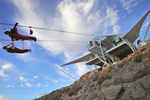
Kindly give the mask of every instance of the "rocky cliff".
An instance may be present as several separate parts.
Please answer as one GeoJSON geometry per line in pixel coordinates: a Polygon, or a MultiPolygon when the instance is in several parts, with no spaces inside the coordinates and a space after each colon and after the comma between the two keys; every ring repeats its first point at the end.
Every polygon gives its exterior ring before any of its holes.
{"type": "Polygon", "coordinates": [[[117,63],[103,68],[103,70],[95,70],[91,72],[89,72],[84,75],[72,85],[55,91],[47,95],[35,100],[150,100],[150,43],[145,46],[140,48],[134,53],[130,55],[124,59],[118,62],[117,63]]]}

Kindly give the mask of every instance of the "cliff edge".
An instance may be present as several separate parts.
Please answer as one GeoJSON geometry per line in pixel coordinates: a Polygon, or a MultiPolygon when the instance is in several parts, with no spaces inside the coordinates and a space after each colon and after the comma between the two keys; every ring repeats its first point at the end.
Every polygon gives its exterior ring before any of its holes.
{"type": "Polygon", "coordinates": [[[149,43],[143,47],[138,48],[138,50],[124,59],[120,61],[116,62],[118,63],[103,68],[103,70],[96,70],[89,72],[84,75],[72,85],[52,92],[35,100],[150,100],[150,41],[149,39],[149,43]]]}

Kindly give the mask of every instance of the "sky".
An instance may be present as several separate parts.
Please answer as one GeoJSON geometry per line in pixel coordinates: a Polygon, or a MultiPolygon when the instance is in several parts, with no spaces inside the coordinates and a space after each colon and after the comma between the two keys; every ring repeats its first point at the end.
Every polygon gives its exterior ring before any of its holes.
{"type": "MultiPolygon", "coordinates": [[[[0,25],[0,100],[32,100],[41,96],[49,93],[54,90],[67,86],[73,83],[74,81],[79,79],[81,75],[95,68],[94,66],[87,66],[83,63],[72,65],[67,66],[63,68],[60,65],[79,57],[85,55],[88,51],[88,41],[98,35],[99,36],[103,34],[110,34],[127,33],[145,13],[147,11],[150,9],[150,0],[0,0],[0,23],[7,23],[14,24],[17,22],[21,25],[26,25],[51,29],[61,30],[65,30],[71,32],[77,32],[75,33],[65,33],[56,31],[52,31],[33,29],[34,33],[33,34],[39,41],[36,42],[32,41],[24,41],[24,47],[32,50],[32,52],[23,54],[12,54],[7,52],[2,49],[3,46],[8,45],[11,41],[2,41],[2,39],[9,39],[8,36],[4,35],[3,31],[7,29],[8,30],[12,28],[12,26],[8,26],[0,25]]],[[[146,30],[146,27],[149,21],[150,17],[148,16],[141,30],[140,40],[143,36],[143,35],[146,30]]],[[[19,33],[29,35],[29,29],[27,28],[18,27],[19,33]]],[[[14,41],[15,45],[19,48],[22,48],[22,41],[14,41]]],[[[147,36],[150,37],[150,35],[147,36]]]]}

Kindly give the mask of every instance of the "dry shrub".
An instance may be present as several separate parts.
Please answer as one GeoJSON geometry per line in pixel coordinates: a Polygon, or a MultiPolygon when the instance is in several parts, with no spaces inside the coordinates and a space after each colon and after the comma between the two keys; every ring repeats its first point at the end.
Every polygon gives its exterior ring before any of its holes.
{"type": "Polygon", "coordinates": [[[69,91],[69,94],[68,92],[69,96],[76,95],[78,92],[82,87],[78,84],[74,84],[69,91]]]}
{"type": "Polygon", "coordinates": [[[96,83],[100,85],[105,81],[103,80],[110,79],[112,78],[111,72],[112,68],[112,66],[108,66],[110,67],[106,67],[100,72],[96,73],[95,78],[94,76],[93,81],[94,81],[98,82],[96,83]]]}
{"type": "Polygon", "coordinates": [[[87,79],[91,73],[92,72],[87,72],[87,73],[83,75],[80,79],[83,80],[87,79]]]}

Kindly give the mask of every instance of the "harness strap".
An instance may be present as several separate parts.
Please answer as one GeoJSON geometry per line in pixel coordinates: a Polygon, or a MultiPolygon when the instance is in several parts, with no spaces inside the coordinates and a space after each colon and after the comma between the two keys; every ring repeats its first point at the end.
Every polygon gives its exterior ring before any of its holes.
{"type": "Polygon", "coordinates": [[[24,50],[24,41],[22,41],[22,47],[24,50]]]}
{"type": "Polygon", "coordinates": [[[13,42],[14,41],[11,42],[12,46],[15,46],[13,42]]]}

